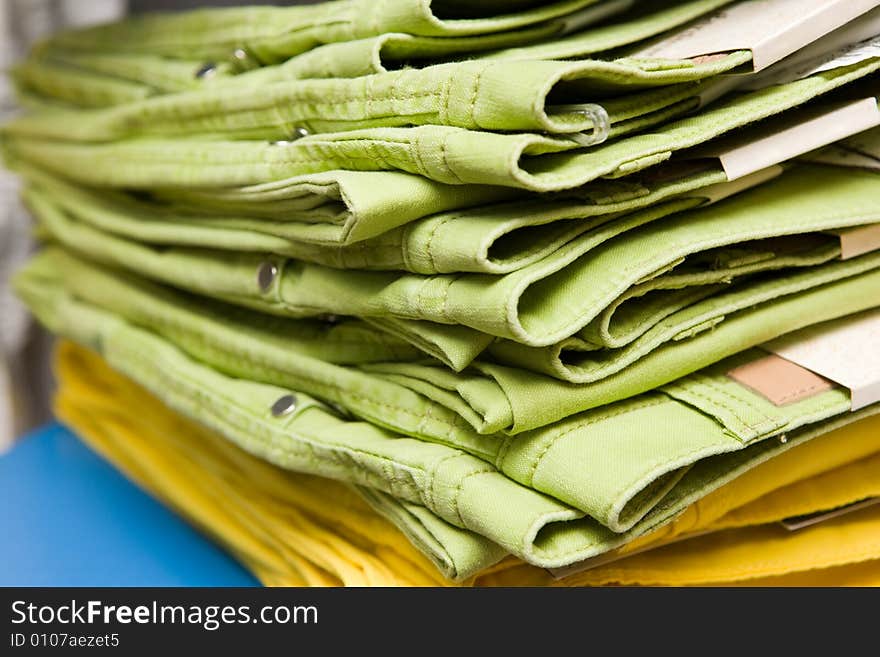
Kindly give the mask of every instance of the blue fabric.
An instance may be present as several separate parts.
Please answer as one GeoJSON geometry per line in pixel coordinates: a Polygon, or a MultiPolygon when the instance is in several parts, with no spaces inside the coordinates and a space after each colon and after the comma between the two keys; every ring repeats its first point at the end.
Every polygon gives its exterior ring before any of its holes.
{"type": "Polygon", "coordinates": [[[67,428],[53,423],[24,438],[11,452],[0,457],[0,526],[4,538],[0,543],[0,586],[254,586],[259,584],[250,574],[212,542],[130,482],[80,442],[67,428]]]}

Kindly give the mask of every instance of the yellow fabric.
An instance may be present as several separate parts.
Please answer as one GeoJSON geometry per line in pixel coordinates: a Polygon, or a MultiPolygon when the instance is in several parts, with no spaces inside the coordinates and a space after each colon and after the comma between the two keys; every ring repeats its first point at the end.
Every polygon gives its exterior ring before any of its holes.
{"type": "Polygon", "coordinates": [[[125,474],[217,538],[267,585],[435,585],[445,583],[432,564],[411,546],[395,527],[371,510],[352,490],[337,482],[284,471],[243,452],[230,443],[173,412],[141,388],[110,369],[98,355],[69,343],[60,345],[55,363],[60,386],[55,405],[58,416],[99,453],[119,467],[125,474]]]}
{"type": "Polygon", "coordinates": [[[602,568],[593,569],[568,578],[565,585],[631,584],[652,585],[694,585],[724,583],[835,567],[880,559],[880,505],[794,532],[790,532],[778,524],[765,525],[718,532],[633,556],[602,568]]]}
{"type": "Polygon", "coordinates": [[[619,553],[631,553],[652,546],[661,545],[684,536],[708,530],[773,522],[789,516],[830,508],[875,495],[880,484],[876,462],[849,466],[871,455],[880,456],[880,417],[876,416],[835,430],[833,434],[798,446],[745,473],[729,485],[722,487],[693,504],[674,522],[625,546],[619,553]],[[810,479],[823,473],[829,473],[827,478],[810,479]],[[788,488],[794,482],[802,482],[803,486],[788,488]],[[840,473],[836,476],[829,471],[840,468],[840,473]]]}
{"type": "MultiPolygon", "coordinates": [[[[430,562],[418,552],[396,528],[372,510],[351,488],[333,481],[284,471],[253,457],[208,430],[172,412],[150,394],[110,368],[97,354],[71,343],[61,343],[55,362],[60,384],[56,413],[86,441],[135,481],[217,538],[266,585],[441,585],[446,583],[430,562]]],[[[788,516],[834,507],[880,493],[880,416],[838,430],[827,437],[796,447],[741,477],[692,506],[675,523],[639,541],[627,550],[656,548],[555,582],[548,572],[509,558],[476,578],[476,585],[721,584],[740,582],[763,585],[878,585],[880,558],[880,508],[863,511],[793,533],[771,523],[788,516]],[[711,531],[716,533],[680,541],[683,536],[711,531]]]]}

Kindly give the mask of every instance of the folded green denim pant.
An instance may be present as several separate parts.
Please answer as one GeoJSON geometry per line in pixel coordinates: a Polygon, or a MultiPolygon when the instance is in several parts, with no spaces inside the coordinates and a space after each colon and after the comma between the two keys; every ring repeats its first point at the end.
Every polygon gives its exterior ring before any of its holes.
{"type": "MultiPolygon", "coordinates": [[[[18,290],[49,327],[75,338],[82,307],[108,312],[157,334],[197,358],[233,376],[301,390],[348,409],[357,416],[400,433],[461,449],[492,463],[510,477],[528,483],[528,454],[541,450],[542,441],[556,433],[575,413],[579,398],[591,395],[591,387],[564,385],[536,374],[485,365],[462,374],[412,364],[360,363],[358,367],[343,367],[313,357],[311,349],[300,349],[302,332],[296,320],[283,320],[241,310],[232,311],[213,303],[156,286],[117,271],[105,270],[53,249],[36,259],[18,279],[18,290]],[[477,433],[476,423],[510,424],[514,412],[523,407],[527,422],[536,411],[529,404],[541,409],[538,424],[556,423],[511,437],[496,433],[477,433]],[[414,376],[380,374],[400,370],[414,376]],[[434,388],[424,373],[432,369],[434,388]],[[515,446],[530,446],[527,451],[510,451],[515,446]],[[497,383],[481,370],[498,375],[497,383]],[[560,412],[548,422],[548,413],[560,412]]],[[[639,366],[618,400],[650,390],[735,352],[789,330],[875,306],[880,275],[876,270],[791,298],[781,312],[750,311],[743,321],[731,321],[717,331],[727,351],[711,353],[712,342],[703,336],[652,357],[651,367],[639,366]]],[[[639,467],[626,477],[615,463],[615,453],[592,456],[589,464],[562,460],[557,479],[576,478],[597,468],[597,481],[603,481],[603,471],[619,473],[613,480],[624,485],[598,506],[575,492],[542,484],[542,491],[583,509],[610,526],[620,522],[606,510],[626,508],[627,518],[645,514],[652,504],[652,495],[639,493],[662,474],[667,483],[675,478],[669,470],[648,477],[639,467]]],[[[703,414],[724,414],[724,406],[697,375],[668,386],[679,397],[691,390],[703,414]]],[[[724,430],[747,441],[763,436],[762,430],[729,423],[724,430]]],[[[714,376],[723,380],[710,385],[726,387],[725,366],[716,367],[714,376]]],[[[601,418],[612,405],[583,415],[601,418]]],[[[858,260],[838,264],[853,270],[858,260]]],[[[363,348],[369,350],[372,343],[365,340],[363,348]]]]}
{"type": "Polygon", "coordinates": [[[200,89],[142,99],[104,109],[53,110],[19,117],[5,127],[6,132],[40,138],[94,142],[103,142],[135,137],[213,134],[236,138],[286,139],[298,128],[316,134],[387,126],[446,125],[485,130],[540,130],[556,133],[596,132],[596,141],[604,140],[605,121],[615,124],[660,111],[694,97],[694,86],[680,83],[696,82],[727,71],[750,60],[745,50],[705,63],[639,60],[562,62],[558,61],[466,61],[345,79],[322,79],[273,82],[259,85],[217,84],[200,89]],[[596,116],[587,104],[601,102],[608,115],[596,116]],[[564,105],[552,104],[552,98],[564,99],[564,105]],[[663,87],[662,91],[641,91],[653,87],[663,87]]]}
{"type": "Polygon", "coordinates": [[[631,11],[599,26],[588,29],[590,19],[607,18],[608,11],[621,3],[600,3],[593,8],[595,13],[583,12],[576,33],[556,38],[558,26],[548,22],[524,29],[475,36],[455,37],[418,36],[402,33],[386,33],[371,37],[323,45],[274,65],[254,69],[241,67],[231,58],[206,64],[204,60],[178,59],[143,53],[118,52],[86,53],[68,50],[50,42],[15,69],[15,80],[21,89],[78,105],[112,105],[154,95],[196,88],[217,82],[256,85],[283,80],[319,78],[353,78],[433,61],[474,57],[475,53],[488,51],[485,56],[500,59],[572,59],[630,45],[676,27],[730,2],[732,0],[692,0],[682,3],[657,0],[640,4],[631,11]],[[541,37],[555,37],[527,46],[521,44],[534,42],[541,37]]]}
{"type": "MultiPolygon", "coordinates": [[[[577,333],[635,287],[663,275],[677,281],[676,264],[688,269],[688,257],[710,251],[720,266],[710,261],[702,265],[689,283],[714,284],[735,276],[797,263],[797,256],[776,257],[771,245],[758,244],[756,258],[738,258],[741,243],[788,235],[813,233],[880,221],[880,212],[875,201],[880,185],[878,173],[806,164],[789,171],[774,180],[718,203],[661,221],[650,221],[655,213],[669,214],[668,209],[647,208],[583,234],[541,261],[504,276],[477,274],[422,276],[411,274],[341,270],[254,254],[170,247],[158,249],[99,231],[73,218],[49,198],[29,196],[31,206],[46,230],[63,243],[102,262],[115,264],[176,286],[276,314],[298,316],[329,314],[402,318],[468,326],[479,331],[537,347],[552,345],[577,333]],[[261,282],[257,272],[272,266],[273,277],[261,282]]],[[[835,257],[831,237],[819,244],[817,253],[806,253],[803,265],[835,257]]],[[[685,209],[694,203],[693,198],[669,202],[685,209]]]]}
{"type": "MultiPolygon", "coordinates": [[[[61,33],[51,39],[48,46],[71,50],[149,53],[185,58],[230,59],[239,48],[261,63],[278,62],[322,44],[346,41],[393,32],[427,36],[445,37],[486,35],[549,23],[548,28],[530,34],[535,38],[565,32],[567,18],[595,4],[598,0],[560,0],[548,3],[520,0],[514,3],[497,0],[466,6],[450,0],[398,0],[379,2],[372,0],[338,0],[308,6],[286,7],[263,6],[202,9],[177,13],[161,13],[138,16],[116,23],[61,33]]],[[[520,38],[527,38],[530,33],[525,31],[520,38]]]]}
{"type": "Polygon", "coordinates": [[[345,172],[337,189],[328,184],[327,192],[340,200],[313,201],[314,209],[306,209],[311,192],[304,197],[300,211],[272,204],[264,217],[255,216],[257,204],[240,205],[240,216],[229,216],[213,210],[222,196],[205,205],[194,199],[166,197],[158,203],[143,201],[121,192],[88,190],[31,167],[18,166],[18,173],[31,182],[30,194],[45,194],[77,219],[102,230],[145,243],[267,253],[343,269],[401,270],[424,274],[466,272],[501,274],[513,272],[548,257],[578,236],[613,221],[624,227],[623,213],[651,207],[644,216],[659,220],[663,211],[675,212],[683,203],[664,203],[671,198],[691,198],[694,206],[716,201],[780,175],[782,167],[773,167],[737,181],[728,182],[721,166],[676,171],[673,166],[659,181],[647,176],[617,181],[598,181],[584,188],[557,195],[527,198],[507,188],[467,186],[461,198],[434,192],[429,182],[406,174],[357,172],[345,172]],[[506,191],[519,195],[519,200],[436,213],[410,222],[410,217],[442,204],[502,200],[506,191]],[[388,188],[379,188],[372,200],[371,176],[401,176],[401,184],[393,187],[401,211],[392,206],[388,188]],[[399,227],[381,231],[397,222],[407,222],[399,227]],[[362,236],[377,231],[382,233],[364,240],[362,236]],[[359,184],[344,186],[345,178],[359,184]],[[409,182],[412,194],[405,194],[409,182]]]}
{"type": "Polygon", "coordinates": [[[524,482],[518,485],[487,462],[446,446],[398,437],[370,424],[346,422],[302,393],[291,401],[289,389],[227,377],[190,359],[161,338],[88,305],[34,289],[34,280],[21,288],[48,326],[100,350],[110,363],[152,391],[172,407],[216,429],[245,448],[280,465],[369,486],[426,507],[446,521],[484,535],[512,553],[540,566],[561,566],[607,551],[676,516],[686,505],[771,455],[876,410],[873,406],[860,413],[848,413],[848,394],[836,388],[785,407],[776,407],[722,374],[750,354],[669,388],[668,394],[652,393],[594,413],[570,418],[548,432],[509,438],[494,458],[503,469],[524,482]],[[546,487],[590,509],[606,526],[536,491],[546,487]],[[271,412],[282,401],[296,406],[292,413],[271,412]],[[816,422],[836,416],[837,420],[813,427],[816,422]],[[786,441],[765,440],[785,433],[786,441]],[[646,434],[645,425],[658,429],[646,434]],[[738,414],[729,412],[733,401],[738,414]]]}
{"type": "Polygon", "coordinates": [[[132,235],[147,242],[193,244],[216,248],[231,248],[302,257],[312,253],[345,253],[339,246],[362,241],[386,233],[414,220],[449,210],[506,200],[523,193],[507,188],[477,185],[451,186],[401,172],[371,172],[339,171],[241,188],[206,191],[193,189],[191,194],[160,191],[150,203],[118,191],[87,189],[20,162],[12,164],[17,173],[72,208],[82,208],[78,215],[109,231],[132,235]]]}
{"type": "MultiPolygon", "coordinates": [[[[463,372],[452,372],[447,367],[424,363],[384,363],[364,364],[361,369],[401,384],[450,408],[481,432],[488,433],[500,431],[515,434],[551,424],[576,413],[606,405],[653,389],[735,353],[802,327],[876,306],[880,297],[878,291],[880,258],[873,254],[847,261],[832,263],[816,270],[823,279],[835,282],[784,296],[729,316],[711,330],[696,332],[685,339],[649,346],[649,354],[639,354],[628,364],[622,356],[623,368],[612,367],[613,372],[591,383],[573,383],[483,359],[476,360],[463,372]]],[[[790,288],[792,281],[782,280],[775,283],[779,290],[790,288]]]]}
{"type": "Polygon", "coordinates": [[[288,143],[186,139],[136,139],[103,144],[84,144],[6,135],[2,143],[9,156],[29,161],[81,183],[108,187],[151,188],[223,187],[254,184],[335,169],[375,170],[402,170],[451,184],[480,183],[524,188],[536,191],[557,191],[579,186],[601,177],[629,175],[669,159],[675,151],[698,145],[737,128],[776,115],[863,77],[880,68],[880,58],[872,58],[850,66],[822,72],[800,80],[732,97],[697,115],[668,124],[652,133],[638,134],[586,149],[571,138],[485,132],[445,126],[420,126],[412,128],[376,128],[310,136],[288,143]]]}
{"type": "Polygon", "coordinates": [[[579,59],[631,45],[677,27],[725,4],[732,0],[693,0],[673,3],[668,0],[655,0],[648,2],[641,1],[630,11],[607,18],[607,12],[622,3],[599,3],[592,8],[595,12],[585,11],[578,20],[577,30],[570,29],[563,35],[537,34],[538,30],[548,30],[551,26],[547,24],[536,26],[526,31],[499,33],[477,37],[428,37],[399,33],[388,33],[362,39],[324,45],[294,57],[277,66],[238,76],[238,82],[251,84],[269,79],[295,79],[329,77],[355,77],[399,69],[405,66],[421,66],[440,60],[475,59],[485,58],[512,60],[539,59],[579,59]],[[600,24],[596,21],[599,17],[606,19],[600,24]]]}
{"type": "Polygon", "coordinates": [[[549,347],[530,347],[507,340],[495,341],[487,346],[489,358],[504,364],[545,374],[574,383],[592,383],[616,374],[666,344],[684,341],[714,329],[736,313],[765,304],[785,296],[824,285],[837,279],[844,270],[834,266],[809,268],[780,276],[751,278],[737,285],[721,285],[682,291],[680,308],[676,310],[674,303],[658,310],[655,304],[635,305],[617,328],[630,341],[613,347],[603,347],[597,337],[585,331],[549,347]]]}

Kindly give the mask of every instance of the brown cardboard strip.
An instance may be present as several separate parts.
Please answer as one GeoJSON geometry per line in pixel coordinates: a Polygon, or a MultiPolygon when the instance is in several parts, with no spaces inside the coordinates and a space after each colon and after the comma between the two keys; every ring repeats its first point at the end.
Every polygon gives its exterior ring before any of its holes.
{"type": "Polygon", "coordinates": [[[794,363],[774,354],[770,354],[729,371],[727,376],[766,398],[774,404],[780,406],[796,402],[832,388],[833,384],[826,379],[794,363]]]}
{"type": "Polygon", "coordinates": [[[850,259],[880,249],[880,224],[868,224],[868,225],[830,231],[828,232],[835,235],[839,238],[841,247],[841,259],[850,259]]]}
{"type": "Polygon", "coordinates": [[[852,411],[880,401],[880,307],[875,309],[809,327],[787,335],[762,345],[763,349],[813,372],[850,390],[852,411]]]}

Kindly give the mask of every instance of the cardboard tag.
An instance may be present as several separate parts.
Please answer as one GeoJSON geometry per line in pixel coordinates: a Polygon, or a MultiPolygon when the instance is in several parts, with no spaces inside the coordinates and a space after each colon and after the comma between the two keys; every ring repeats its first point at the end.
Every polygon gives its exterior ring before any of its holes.
{"type": "Polygon", "coordinates": [[[743,82],[739,88],[743,90],[757,90],[773,85],[792,82],[821,72],[852,65],[880,55],[880,8],[875,8],[789,56],[760,73],[739,76],[743,82]]]}
{"type": "Polygon", "coordinates": [[[871,128],[880,125],[880,109],[875,98],[870,97],[840,105],[813,107],[786,114],[747,130],[715,141],[686,153],[683,157],[694,158],[718,158],[729,180],[738,179],[775,164],[783,162],[871,128]]]}
{"type": "Polygon", "coordinates": [[[826,379],[794,363],[774,354],[766,356],[731,370],[727,375],[741,384],[756,392],[778,406],[797,402],[833,388],[833,384],[826,379]]]}
{"type": "Polygon", "coordinates": [[[757,186],[779,176],[785,169],[780,165],[774,165],[732,181],[710,185],[695,191],[691,194],[706,199],[708,204],[716,203],[729,197],[757,186]]]}
{"type": "Polygon", "coordinates": [[[870,169],[880,171],[880,159],[871,156],[848,147],[844,144],[836,144],[804,156],[805,160],[816,163],[857,168],[870,169]]]}
{"type": "Polygon", "coordinates": [[[852,410],[857,410],[880,401],[880,309],[875,309],[800,330],[762,345],[763,349],[783,358],[824,378],[832,381],[850,390],[852,410]]]}
{"type": "Polygon", "coordinates": [[[805,155],[803,159],[813,162],[843,166],[880,170],[880,129],[871,129],[858,134],[843,141],[805,155]]]}
{"type": "Polygon", "coordinates": [[[851,228],[828,231],[831,234],[837,236],[840,241],[841,253],[841,259],[845,260],[863,255],[876,250],[880,250],[880,224],[871,224],[863,226],[859,226],[851,228]]]}
{"type": "Polygon", "coordinates": [[[679,31],[634,53],[636,57],[686,59],[739,50],[750,50],[752,54],[752,71],[756,72],[764,69],[880,5],[880,0],[744,0],[714,13],[679,31]]]}

